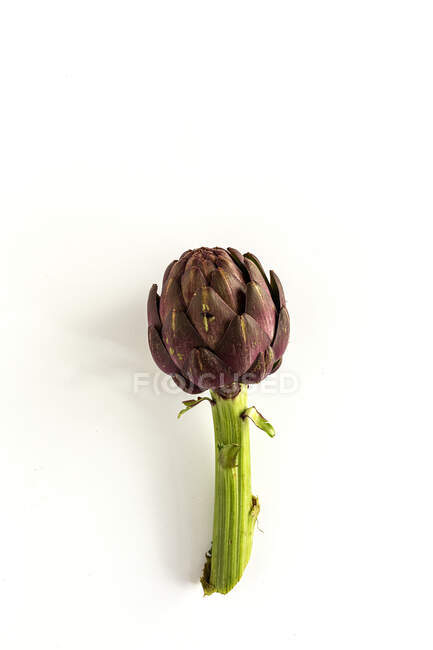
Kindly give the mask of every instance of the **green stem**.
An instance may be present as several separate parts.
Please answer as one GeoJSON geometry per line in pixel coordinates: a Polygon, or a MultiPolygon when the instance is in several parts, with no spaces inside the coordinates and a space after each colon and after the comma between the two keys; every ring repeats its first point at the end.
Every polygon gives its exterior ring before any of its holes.
{"type": "Polygon", "coordinates": [[[233,398],[223,398],[218,393],[211,391],[213,401],[212,410],[215,434],[215,492],[213,536],[211,553],[205,565],[201,581],[206,596],[215,592],[226,593],[232,589],[240,579],[251,555],[253,532],[259,509],[258,499],[251,494],[251,479],[249,429],[248,419],[240,417],[247,408],[247,387],[241,383],[241,391],[233,398]]]}

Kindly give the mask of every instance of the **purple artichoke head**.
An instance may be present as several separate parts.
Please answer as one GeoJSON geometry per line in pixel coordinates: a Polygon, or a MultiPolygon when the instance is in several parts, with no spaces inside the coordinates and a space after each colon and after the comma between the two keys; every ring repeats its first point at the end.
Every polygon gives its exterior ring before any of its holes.
{"type": "Polygon", "coordinates": [[[202,248],[185,252],[168,266],[164,275],[161,296],[157,295],[157,285],[152,285],[148,300],[148,337],[152,357],[160,369],[171,376],[176,384],[188,393],[199,393],[209,389],[220,389],[242,383],[258,383],[280,366],[289,338],[289,317],[280,280],[272,270],[268,279],[258,259],[250,253],[243,255],[234,248],[202,248]]]}

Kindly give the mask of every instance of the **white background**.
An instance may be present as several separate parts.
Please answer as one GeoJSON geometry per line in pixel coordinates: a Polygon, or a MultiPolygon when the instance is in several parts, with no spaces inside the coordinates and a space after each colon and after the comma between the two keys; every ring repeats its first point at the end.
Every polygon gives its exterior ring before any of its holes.
{"type": "Polygon", "coordinates": [[[429,2],[313,2],[194,2],[4,1],[0,17],[1,294],[0,641],[5,650],[141,649],[166,647],[339,649],[432,648],[432,289],[432,25],[429,2]],[[198,580],[211,537],[213,486],[212,418],[206,404],[176,421],[182,394],[158,394],[150,385],[133,392],[134,373],[155,373],[146,342],[145,305],[150,284],[161,281],[165,266],[185,249],[202,245],[232,246],[255,253],[282,277],[292,320],[292,338],[280,373],[296,379],[297,391],[266,391],[266,384],[250,398],[278,429],[274,441],[252,429],[253,487],[262,505],[251,561],[240,584],[227,596],[204,598],[198,580]]]}

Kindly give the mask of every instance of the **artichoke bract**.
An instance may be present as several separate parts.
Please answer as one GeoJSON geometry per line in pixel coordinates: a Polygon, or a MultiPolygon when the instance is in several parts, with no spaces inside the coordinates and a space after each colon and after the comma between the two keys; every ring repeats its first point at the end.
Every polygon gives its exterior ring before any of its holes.
{"type": "Polygon", "coordinates": [[[273,438],[275,434],[273,427],[254,407],[248,407],[247,386],[259,382],[280,367],[289,339],[289,317],[280,280],[272,270],[268,279],[258,259],[250,253],[243,255],[234,248],[202,248],[185,252],[168,266],[165,272],[160,297],[155,283],[150,290],[148,301],[148,338],[152,357],[160,369],[171,376],[174,382],[187,393],[197,394],[209,389],[210,396],[186,400],[178,417],[198,404],[207,401],[211,403],[215,437],[215,492],[213,532],[211,549],[207,552],[201,582],[205,595],[229,592],[239,581],[249,560],[256,521],[260,508],[258,498],[251,493],[249,419],[273,438]]]}
{"type": "Polygon", "coordinates": [[[243,255],[233,248],[203,248],[185,252],[169,265],[165,273],[160,298],[155,283],[151,288],[148,300],[148,338],[153,359],[160,369],[171,376],[176,384],[186,392],[196,394],[209,389],[218,389],[240,383],[247,384],[258,383],[279,367],[289,339],[289,317],[285,304],[284,293],[278,276],[271,270],[269,281],[258,259],[250,253],[243,255]]]}

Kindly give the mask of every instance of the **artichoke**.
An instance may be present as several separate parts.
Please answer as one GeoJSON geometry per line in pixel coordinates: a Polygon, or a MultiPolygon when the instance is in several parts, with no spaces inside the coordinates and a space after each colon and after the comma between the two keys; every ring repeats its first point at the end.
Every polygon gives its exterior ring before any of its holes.
{"type": "Polygon", "coordinates": [[[171,376],[176,384],[186,392],[196,394],[208,389],[223,389],[232,385],[258,383],[280,366],[289,338],[289,317],[285,304],[284,293],[278,276],[271,270],[269,282],[258,259],[250,253],[243,255],[233,248],[202,248],[185,252],[168,266],[164,275],[161,297],[157,295],[157,284],[152,285],[148,300],[148,338],[152,357],[159,368],[171,376]]]}
{"type": "Polygon", "coordinates": [[[277,275],[272,270],[268,280],[258,259],[250,253],[243,255],[233,248],[202,248],[186,251],[166,268],[160,298],[155,283],[151,288],[148,300],[148,338],[152,357],[160,369],[171,376],[175,383],[188,393],[197,394],[209,389],[210,396],[186,400],[179,416],[194,406],[207,400],[211,403],[215,437],[215,494],[213,535],[211,549],[207,553],[201,581],[205,596],[217,592],[225,594],[233,588],[241,577],[251,554],[253,534],[260,507],[258,499],[251,491],[249,419],[271,436],[275,435],[272,425],[253,407],[247,407],[247,385],[259,382],[280,367],[289,337],[289,319],[282,287],[277,275]]]}

